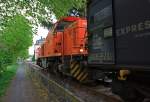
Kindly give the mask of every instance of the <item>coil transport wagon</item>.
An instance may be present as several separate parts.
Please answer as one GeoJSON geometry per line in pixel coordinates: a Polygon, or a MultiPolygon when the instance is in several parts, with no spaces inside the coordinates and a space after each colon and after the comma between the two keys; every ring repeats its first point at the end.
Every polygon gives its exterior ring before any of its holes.
{"type": "Polygon", "coordinates": [[[93,79],[98,79],[113,78],[112,87],[113,92],[119,94],[125,101],[130,102],[143,102],[145,97],[150,97],[149,92],[150,92],[149,88],[150,76],[150,23],[150,0],[88,0],[87,10],[88,14],[87,18],[88,24],[88,64],[90,69],[93,74],[93,79]]]}

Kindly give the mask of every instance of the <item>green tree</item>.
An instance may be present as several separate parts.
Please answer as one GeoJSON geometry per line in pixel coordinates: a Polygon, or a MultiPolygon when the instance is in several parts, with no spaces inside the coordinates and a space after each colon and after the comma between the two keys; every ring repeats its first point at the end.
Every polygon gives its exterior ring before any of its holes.
{"type": "Polygon", "coordinates": [[[0,32],[1,36],[0,37],[1,44],[0,51],[0,65],[1,69],[5,67],[4,66],[12,63],[16,61],[18,57],[26,57],[28,53],[28,47],[32,45],[32,28],[29,24],[29,22],[24,16],[20,15],[15,15],[14,17],[4,23],[5,24],[5,28],[0,32]]]}
{"type": "Polygon", "coordinates": [[[74,8],[84,13],[84,10],[86,6],[86,0],[1,0],[0,5],[0,26],[3,26],[3,22],[4,18],[5,20],[11,17],[16,15],[17,14],[22,14],[26,17],[30,18],[30,23],[34,25],[42,24],[45,25],[49,25],[50,22],[52,22],[52,16],[54,16],[55,15],[58,19],[62,17],[62,16],[66,16],[69,12],[70,9],[74,8]]]}
{"type": "Polygon", "coordinates": [[[78,10],[79,11],[84,12],[85,4],[86,4],[86,0],[0,0],[0,71],[1,73],[1,69],[8,65],[9,64],[15,62],[18,57],[25,57],[29,54],[27,52],[28,47],[32,44],[32,33],[37,33],[35,32],[38,25],[41,24],[45,26],[47,26],[51,25],[52,20],[52,16],[54,16],[59,19],[60,18],[63,16],[67,16],[69,12],[69,10],[74,9],[78,10]]]}
{"type": "Polygon", "coordinates": [[[66,16],[68,13],[70,9],[75,8],[80,11],[82,11],[83,14],[84,12],[85,7],[86,9],[86,0],[39,0],[40,2],[44,4],[44,6],[45,6],[50,9],[51,9],[54,14],[55,14],[57,18],[59,18],[63,16],[66,16]]]}

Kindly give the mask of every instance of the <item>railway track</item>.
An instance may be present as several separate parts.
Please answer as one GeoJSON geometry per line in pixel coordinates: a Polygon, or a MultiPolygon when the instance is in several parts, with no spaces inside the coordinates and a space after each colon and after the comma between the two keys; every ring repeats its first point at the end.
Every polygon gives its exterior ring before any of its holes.
{"type": "Polygon", "coordinates": [[[93,86],[89,86],[81,84],[80,84],[75,80],[71,78],[69,78],[65,76],[54,75],[46,73],[41,71],[44,68],[42,68],[38,66],[33,63],[26,63],[28,72],[31,77],[37,80],[45,86],[48,91],[54,93],[60,102],[123,102],[119,97],[111,93],[111,91],[109,87],[105,87],[101,85],[93,86]]]}

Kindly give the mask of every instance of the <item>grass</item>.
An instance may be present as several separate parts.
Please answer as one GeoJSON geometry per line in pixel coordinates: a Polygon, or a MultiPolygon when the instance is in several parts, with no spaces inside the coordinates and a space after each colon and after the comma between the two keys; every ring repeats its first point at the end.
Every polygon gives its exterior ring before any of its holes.
{"type": "Polygon", "coordinates": [[[5,93],[13,77],[15,76],[17,68],[17,65],[10,65],[12,66],[8,66],[6,71],[3,72],[0,77],[0,97],[4,95],[5,95],[5,93]]]}

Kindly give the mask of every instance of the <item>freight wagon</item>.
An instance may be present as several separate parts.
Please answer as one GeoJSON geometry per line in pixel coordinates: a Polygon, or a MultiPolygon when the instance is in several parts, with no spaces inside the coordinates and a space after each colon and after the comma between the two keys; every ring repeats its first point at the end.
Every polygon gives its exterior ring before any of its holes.
{"type": "Polygon", "coordinates": [[[145,97],[150,97],[149,93],[150,91],[149,85],[150,79],[150,22],[150,0],[88,0],[87,10],[88,14],[87,18],[88,20],[88,64],[92,74],[93,79],[105,79],[109,78],[113,79],[112,88],[113,92],[119,94],[125,101],[130,102],[143,102],[145,97]]]}

